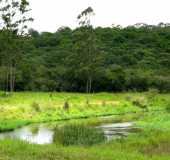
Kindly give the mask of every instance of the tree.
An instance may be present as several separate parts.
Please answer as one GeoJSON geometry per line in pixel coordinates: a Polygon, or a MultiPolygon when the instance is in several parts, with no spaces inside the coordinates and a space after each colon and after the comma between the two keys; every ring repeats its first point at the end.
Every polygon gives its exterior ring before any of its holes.
{"type": "MultiPolygon", "coordinates": [[[[1,26],[0,33],[0,90],[8,90],[14,87],[16,91],[56,91],[79,92],[101,92],[105,91],[109,92],[135,90],[136,91],[146,91],[152,88],[160,89],[160,92],[170,92],[169,86],[170,64],[170,24],[162,24],[153,26],[140,24],[123,28],[116,26],[103,28],[103,27],[94,28],[91,24],[91,18],[94,14],[92,9],[87,9],[80,14],[78,19],[80,27],[72,30],[68,27],[62,27],[53,33],[47,32],[40,33],[33,29],[29,30],[29,37],[25,33],[21,35],[21,27],[17,33],[10,30],[4,29],[4,23],[0,22],[1,26]],[[10,84],[11,76],[14,82],[10,84]],[[10,68],[11,61],[13,66],[10,68]],[[90,16],[86,13],[90,12],[90,16]],[[14,83],[16,85],[10,85],[14,83]]],[[[24,32],[28,32],[26,28],[24,32]]]]}
{"type": "Polygon", "coordinates": [[[101,61],[99,61],[98,50],[96,40],[97,40],[95,35],[93,27],[91,24],[91,18],[94,14],[93,9],[90,7],[89,7],[83,11],[77,18],[79,22],[80,28],[76,33],[76,38],[75,49],[77,54],[76,57],[78,58],[75,58],[79,61],[78,64],[81,64],[77,67],[79,68],[78,71],[79,72],[82,74],[78,76],[82,76],[85,78],[86,82],[86,92],[89,93],[93,90],[92,89],[93,78],[95,75],[98,63],[101,61]]]}
{"type": "Polygon", "coordinates": [[[29,7],[29,2],[26,0],[0,0],[0,17],[1,31],[3,35],[3,60],[3,64],[6,68],[6,81],[7,87],[6,85],[6,90],[10,89],[12,93],[15,87],[16,70],[18,62],[21,60],[22,44],[21,40],[25,39],[25,37],[27,34],[27,28],[26,22],[33,21],[33,19],[27,16],[27,13],[31,10],[27,7],[29,7]]]}

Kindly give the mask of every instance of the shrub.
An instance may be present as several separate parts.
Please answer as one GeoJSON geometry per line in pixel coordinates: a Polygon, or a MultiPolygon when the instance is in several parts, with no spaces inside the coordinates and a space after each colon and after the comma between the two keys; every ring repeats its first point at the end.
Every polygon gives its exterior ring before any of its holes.
{"type": "Polygon", "coordinates": [[[170,92],[170,77],[166,77],[160,76],[159,77],[155,77],[154,79],[153,86],[158,89],[160,93],[163,93],[170,92]]]}
{"type": "Polygon", "coordinates": [[[135,73],[133,74],[128,76],[128,78],[126,80],[126,88],[133,91],[135,90],[136,91],[141,91],[139,92],[143,91],[147,91],[149,87],[150,84],[149,79],[147,76],[143,76],[139,74],[135,73]]]}
{"type": "Polygon", "coordinates": [[[72,145],[84,145],[86,146],[100,143],[104,141],[105,139],[104,133],[100,130],[96,128],[88,127],[84,125],[77,125],[74,124],[70,125],[66,125],[60,128],[56,128],[55,134],[54,137],[54,141],[57,143],[59,143],[65,146],[72,145]]]}

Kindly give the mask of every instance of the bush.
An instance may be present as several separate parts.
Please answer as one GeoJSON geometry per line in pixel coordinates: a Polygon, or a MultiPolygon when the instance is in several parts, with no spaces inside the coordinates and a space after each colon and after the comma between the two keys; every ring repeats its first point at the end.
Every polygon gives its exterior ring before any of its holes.
{"type": "Polygon", "coordinates": [[[54,141],[57,143],[61,144],[65,146],[72,145],[84,145],[86,146],[100,143],[104,141],[105,139],[104,133],[100,130],[96,128],[93,128],[82,125],[77,125],[73,124],[71,125],[67,125],[60,128],[56,128],[55,134],[54,137],[54,141]]]}
{"type": "Polygon", "coordinates": [[[150,82],[149,77],[144,76],[136,74],[136,73],[131,74],[133,75],[128,75],[126,81],[126,88],[129,90],[133,90],[142,92],[143,91],[147,91],[149,88],[150,82]]]}
{"type": "Polygon", "coordinates": [[[170,92],[170,77],[166,77],[160,76],[159,77],[155,77],[153,81],[153,86],[158,89],[160,93],[166,93],[170,92]]]}

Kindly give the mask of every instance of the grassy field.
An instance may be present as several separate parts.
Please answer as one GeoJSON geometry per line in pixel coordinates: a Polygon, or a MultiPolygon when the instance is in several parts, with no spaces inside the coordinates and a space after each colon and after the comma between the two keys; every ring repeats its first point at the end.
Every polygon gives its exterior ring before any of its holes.
{"type": "Polygon", "coordinates": [[[147,108],[149,111],[154,110],[159,110],[159,109],[163,110],[167,108],[168,104],[170,104],[170,95],[159,95],[153,92],[143,93],[134,93],[112,94],[105,93],[86,95],[88,94],[56,93],[33,93],[30,92],[26,93],[15,93],[12,95],[5,96],[2,92],[0,95],[0,131],[11,130],[26,124],[30,123],[41,122],[45,122],[78,118],[94,117],[99,116],[128,113],[129,112],[140,112],[147,108]],[[65,104],[69,105],[69,109],[65,109],[65,104]]]}
{"type": "MultiPolygon", "coordinates": [[[[20,141],[6,140],[0,141],[0,160],[57,160],[120,160],[169,160],[170,158],[170,94],[159,94],[154,91],[143,93],[116,93],[118,94],[105,93],[86,95],[88,94],[56,93],[14,93],[13,95],[5,96],[2,92],[0,98],[0,130],[2,131],[11,130],[24,125],[31,123],[45,122],[72,119],[92,117],[111,115],[115,115],[114,117],[115,121],[134,121],[138,127],[141,127],[141,132],[131,135],[127,138],[119,140],[114,140],[108,143],[103,143],[99,145],[94,145],[89,147],[77,146],[71,146],[65,147],[56,144],[46,145],[35,145],[20,141]]],[[[94,119],[93,123],[97,123],[94,119]]]]}

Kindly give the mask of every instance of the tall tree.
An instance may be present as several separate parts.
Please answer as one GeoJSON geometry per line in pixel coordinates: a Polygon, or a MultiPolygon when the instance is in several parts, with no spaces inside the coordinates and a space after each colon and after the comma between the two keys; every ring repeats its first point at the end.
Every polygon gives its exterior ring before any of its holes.
{"type": "Polygon", "coordinates": [[[92,8],[90,7],[89,7],[83,11],[77,18],[79,22],[80,28],[79,32],[77,35],[78,39],[76,43],[76,49],[78,53],[79,61],[80,67],[79,65],[79,70],[81,70],[82,76],[85,77],[86,83],[86,92],[89,93],[92,91],[92,87],[93,79],[95,75],[97,66],[99,61],[97,45],[96,40],[96,38],[93,27],[91,24],[91,17],[94,16],[94,12],[92,8]]]}
{"type": "Polygon", "coordinates": [[[3,34],[3,48],[4,46],[3,55],[3,64],[6,68],[6,85],[7,83],[6,90],[10,89],[12,93],[15,87],[16,68],[18,63],[21,58],[21,54],[22,50],[21,49],[22,41],[27,33],[27,27],[26,22],[32,21],[33,19],[32,18],[27,16],[27,13],[31,10],[27,7],[29,7],[29,2],[26,0],[0,0],[0,26],[1,31],[3,34]]]}

